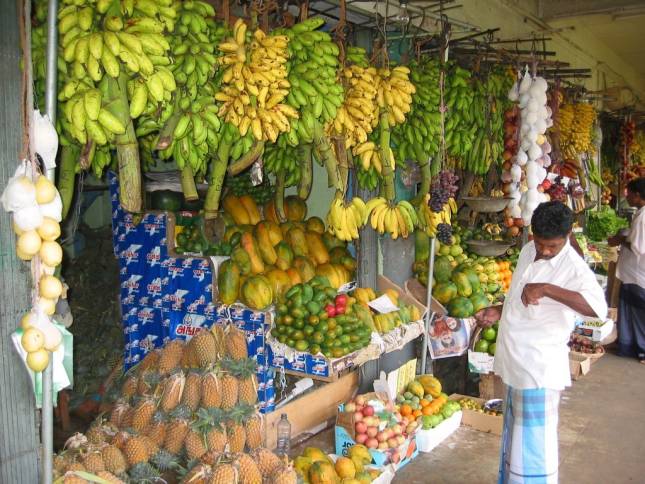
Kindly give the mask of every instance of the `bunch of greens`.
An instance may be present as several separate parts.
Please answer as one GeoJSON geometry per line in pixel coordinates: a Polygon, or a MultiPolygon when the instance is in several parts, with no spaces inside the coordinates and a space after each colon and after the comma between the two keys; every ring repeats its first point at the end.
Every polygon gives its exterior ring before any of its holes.
{"type": "Polygon", "coordinates": [[[614,235],[620,230],[629,226],[628,221],[625,219],[616,215],[615,211],[609,207],[604,206],[601,210],[588,212],[586,228],[586,232],[591,241],[604,241],[609,237],[614,235]]]}

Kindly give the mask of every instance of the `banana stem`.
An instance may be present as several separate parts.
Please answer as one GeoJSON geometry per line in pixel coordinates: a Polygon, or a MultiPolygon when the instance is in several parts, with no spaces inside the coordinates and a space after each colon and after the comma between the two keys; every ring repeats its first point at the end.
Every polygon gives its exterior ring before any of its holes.
{"type": "Polygon", "coordinates": [[[164,150],[168,148],[172,143],[174,139],[174,131],[179,121],[184,113],[177,107],[173,113],[162,128],[160,132],[158,140],[155,149],[158,150],[164,150]]]}
{"type": "Polygon", "coordinates": [[[75,168],[80,152],[80,148],[76,145],[71,144],[62,146],[60,166],[58,176],[58,182],[57,187],[61,197],[62,203],[62,218],[65,219],[69,211],[74,194],[74,190],[76,173],[75,168]]]}
{"type": "Polygon", "coordinates": [[[300,179],[298,185],[297,193],[298,197],[304,200],[308,198],[311,191],[313,176],[313,159],[312,152],[314,147],[310,144],[303,144],[298,147],[299,153],[303,162],[301,169],[300,179]]]}
{"type": "Polygon", "coordinates": [[[421,175],[421,183],[414,201],[420,202],[423,198],[430,190],[431,176],[431,170],[430,165],[427,159],[419,162],[418,165],[421,175]]]}
{"type": "Polygon", "coordinates": [[[316,121],[314,128],[314,134],[313,139],[315,147],[318,153],[318,157],[323,163],[326,168],[328,176],[328,187],[338,187],[338,163],[328,139],[325,135],[321,124],[316,121]]]}
{"type": "Polygon", "coordinates": [[[275,208],[278,219],[282,222],[286,222],[286,214],[284,208],[285,177],[286,178],[284,170],[280,170],[276,175],[275,196],[275,208]]]}
{"type": "Polygon", "coordinates": [[[232,137],[226,126],[225,131],[217,151],[217,155],[213,162],[209,186],[206,196],[204,207],[206,220],[216,218],[219,207],[219,203],[230,152],[232,145],[232,137]]]}
{"type": "Polygon", "coordinates": [[[127,98],[127,76],[122,72],[117,80],[109,76],[103,76],[107,78],[108,100],[104,107],[118,118],[126,128],[126,132],[115,137],[119,170],[119,177],[121,189],[120,194],[121,204],[126,211],[137,213],[143,210],[141,167],[139,157],[139,148],[133,124],[129,114],[129,106],[127,98]]]}
{"type": "Polygon", "coordinates": [[[236,161],[228,166],[228,175],[234,176],[240,173],[245,170],[253,164],[264,151],[264,141],[254,141],[252,146],[250,150],[236,161]]]}
{"type": "Polygon", "coordinates": [[[199,199],[198,195],[193,172],[192,167],[186,165],[181,171],[181,182],[182,190],[184,197],[186,201],[193,201],[199,199]]]}
{"type": "Polygon", "coordinates": [[[382,166],[383,188],[384,196],[388,201],[393,202],[395,198],[394,175],[393,167],[391,162],[390,149],[390,135],[387,111],[380,114],[379,126],[380,134],[380,145],[382,166]]]}

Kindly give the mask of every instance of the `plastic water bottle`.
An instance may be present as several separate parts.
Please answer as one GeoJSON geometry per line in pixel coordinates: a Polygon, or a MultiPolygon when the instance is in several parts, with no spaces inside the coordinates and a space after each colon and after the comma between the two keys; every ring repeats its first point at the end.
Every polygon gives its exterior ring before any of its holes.
{"type": "Polygon", "coordinates": [[[283,413],[279,422],[277,426],[277,455],[288,455],[290,450],[291,430],[291,425],[288,420],[287,415],[283,413]]]}

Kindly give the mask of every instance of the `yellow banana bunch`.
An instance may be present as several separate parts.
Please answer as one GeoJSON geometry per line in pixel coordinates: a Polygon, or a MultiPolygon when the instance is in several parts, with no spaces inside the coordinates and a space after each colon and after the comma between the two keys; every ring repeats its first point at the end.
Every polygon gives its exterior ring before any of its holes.
{"type": "Polygon", "coordinates": [[[405,122],[405,115],[410,112],[412,104],[412,95],[416,92],[416,88],[409,80],[410,69],[404,66],[398,66],[391,69],[379,69],[377,78],[377,104],[381,110],[387,110],[388,116],[388,120],[390,128],[405,122]]]}
{"type": "Polygon", "coordinates": [[[294,108],[281,102],[288,96],[290,84],[287,79],[286,63],[289,55],[287,48],[289,40],[287,36],[267,36],[260,28],[254,32],[251,41],[247,42],[246,24],[239,18],[233,27],[233,35],[219,44],[219,50],[224,54],[220,59],[221,64],[226,66],[223,74],[221,91],[214,98],[222,103],[218,114],[239,129],[240,135],[244,136],[250,130],[257,141],[268,141],[275,142],[279,134],[290,130],[290,119],[298,119],[298,113],[294,108]]]}
{"type": "Polygon", "coordinates": [[[450,225],[452,215],[456,215],[458,208],[457,204],[454,198],[449,198],[447,202],[443,205],[442,210],[438,212],[433,211],[430,207],[430,195],[428,192],[418,207],[417,212],[419,223],[419,227],[424,230],[429,237],[436,237],[439,224],[445,224],[450,225]]]}
{"type": "Polygon", "coordinates": [[[358,230],[364,225],[368,214],[365,202],[360,197],[354,197],[350,202],[346,204],[341,197],[336,197],[331,204],[327,219],[328,230],[339,239],[345,241],[351,241],[359,238],[359,234],[358,230]]]}
{"type": "Polygon", "coordinates": [[[378,108],[376,101],[377,70],[372,67],[363,68],[356,65],[352,65],[342,70],[340,79],[345,87],[345,98],[343,103],[337,110],[335,119],[327,125],[327,135],[344,135],[346,147],[350,148],[367,141],[367,137],[378,123],[378,108]]]}
{"type": "Polygon", "coordinates": [[[595,108],[592,105],[585,103],[568,104],[560,106],[556,122],[557,127],[560,133],[560,142],[561,148],[566,158],[576,158],[578,153],[589,152],[593,150],[592,137],[592,131],[596,116],[595,108]]]}
{"type": "Polygon", "coordinates": [[[371,227],[380,234],[388,233],[394,239],[400,237],[407,238],[413,231],[418,222],[417,214],[413,206],[407,201],[403,200],[394,205],[389,203],[385,197],[376,197],[367,202],[366,207],[367,214],[365,218],[366,223],[369,218],[371,227]]]}

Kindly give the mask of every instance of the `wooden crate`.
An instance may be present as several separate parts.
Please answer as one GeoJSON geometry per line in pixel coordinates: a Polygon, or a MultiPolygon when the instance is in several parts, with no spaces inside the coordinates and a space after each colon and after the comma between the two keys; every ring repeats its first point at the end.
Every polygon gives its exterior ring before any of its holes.
{"type": "Polygon", "coordinates": [[[505,386],[501,378],[495,374],[492,373],[488,374],[481,374],[480,377],[479,388],[480,398],[485,400],[496,399],[505,399],[506,395],[505,386]]]}
{"type": "Polygon", "coordinates": [[[306,433],[313,435],[334,422],[337,414],[338,405],[352,399],[358,388],[358,372],[354,371],[333,382],[325,384],[310,392],[290,402],[286,405],[265,416],[265,446],[270,449],[275,449],[277,442],[277,427],[281,414],[286,413],[291,424],[291,435],[292,441],[298,437],[304,437],[306,433]]]}

